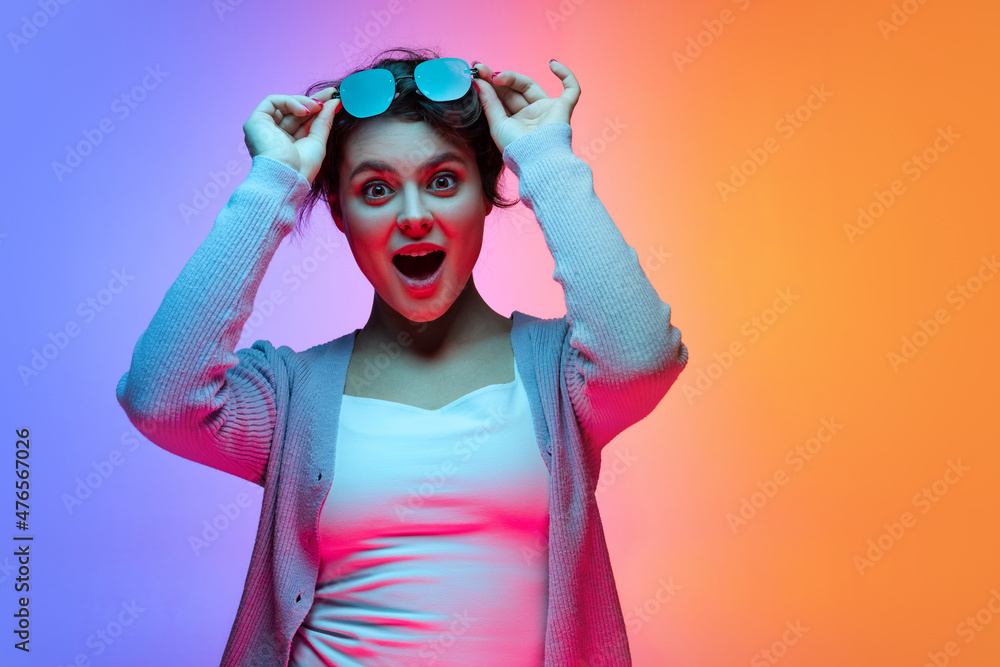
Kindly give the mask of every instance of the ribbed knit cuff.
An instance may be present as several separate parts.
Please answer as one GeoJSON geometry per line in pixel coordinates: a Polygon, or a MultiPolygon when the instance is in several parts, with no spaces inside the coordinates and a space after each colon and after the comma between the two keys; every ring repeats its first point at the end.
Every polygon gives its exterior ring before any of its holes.
{"type": "Polygon", "coordinates": [[[260,211],[273,207],[276,202],[281,206],[275,213],[274,218],[280,223],[278,232],[282,237],[293,230],[296,211],[310,191],[311,186],[308,180],[296,170],[277,160],[263,156],[255,156],[252,161],[251,168],[244,182],[240,184],[234,194],[245,204],[249,204],[249,210],[260,211]]]}
{"type": "Polygon", "coordinates": [[[537,165],[542,170],[546,169],[545,159],[549,158],[555,163],[562,161],[568,154],[574,156],[571,147],[572,130],[568,123],[554,122],[543,125],[536,129],[508,144],[503,153],[503,160],[516,176],[521,177],[521,165],[530,162],[533,166],[537,165]]]}

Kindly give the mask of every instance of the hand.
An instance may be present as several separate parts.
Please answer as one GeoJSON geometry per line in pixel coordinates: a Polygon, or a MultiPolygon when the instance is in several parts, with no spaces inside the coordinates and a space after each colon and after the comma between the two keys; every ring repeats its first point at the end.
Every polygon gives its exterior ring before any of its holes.
{"type": "Polygon", "coordinates": [[[341,105],[339,97],[330,103],[332,94],[337,88],[330,87],[316,94],[315,99],[302,95],[268,95],[258,106],[243,125],[245,139],[251,158],[260,155],[277,160],[296,170],[312,183],[318,173],[326,152],[326,147],[334,116],[341,105]]]}
{"type": "Polygon", "coordinates": [[[551,98],[530,77],[514,72],[504,71],[491,80],[494,70],[481,63],[475,65],[480,77],[472,80],[479,86],[479,96],[491,130],[491,134],[501,152],[513,141],[547,123],[556,122],[569,123],[572,112],[582,92],[574,74],[564,65],[552,60],[549,67],[562,81],[564,89],[559,97],[551,98]]]}

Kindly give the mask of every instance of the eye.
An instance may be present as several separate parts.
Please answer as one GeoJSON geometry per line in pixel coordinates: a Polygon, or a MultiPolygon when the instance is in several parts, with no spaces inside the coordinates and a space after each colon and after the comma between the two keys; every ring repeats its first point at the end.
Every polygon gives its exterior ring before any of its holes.
{"type": "Polygon", "coordinates": [[[446,181],[449,179],[455,180],[454,186],[448,186],[451,187],[457,186],[458,181],[457,177],[453,174],[449,172],[439,172],[439,174],[436,174],[432,182],[436,184],[442,181],[446,181]]]}
{"type": "Polygon", "coordinates": [[[381,199],[385,197],[380,193],[370,197],[367,193],[371,188],[376,188],[382,191],[384,191],[388,189],[386,184],[382,181],[372,181],[365,184],[362,189],[362,194],[365,199],[381,199]]]}
{"type": "MultiPolygon", "coordinates": [[[[370,200],[379,200],[386,199],[388,195],[386,191],[391,191],[386,182],[380,179],[370,181],[363,186],[361,193],[364,198],[370,200]],[[374,190],[371,196],[368,194],[370,190],[374,190]]],[[[452,172],[437,172],[430,183],[440,186],[443,181],[446,185],[439,187],[436,189],[445,190],[452,189],[456,187],[458,183],[458,178],[452,172]],[[451,185],[447,185],[449,179],[455,182],[451,185]]]]}

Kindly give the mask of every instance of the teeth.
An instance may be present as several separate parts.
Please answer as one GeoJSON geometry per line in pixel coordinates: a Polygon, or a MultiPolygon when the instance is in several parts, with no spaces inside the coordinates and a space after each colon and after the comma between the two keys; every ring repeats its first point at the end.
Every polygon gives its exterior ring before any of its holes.
{"type": "Polygon", "coordinates": [[[434,250],[430,250],[424,249],[426,250],[421,250],[408,252],[404,253],[398,253],[407,256],[416,257],[423,256],[432,252],[436,252],[434,250]]]}

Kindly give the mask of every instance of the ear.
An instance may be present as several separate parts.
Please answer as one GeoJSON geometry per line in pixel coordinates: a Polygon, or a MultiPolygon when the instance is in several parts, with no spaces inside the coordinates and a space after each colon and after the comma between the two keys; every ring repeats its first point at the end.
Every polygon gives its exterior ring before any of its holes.
{"type": "Polygon", "coordinates": [[[345,235],[342,217],[342,211],[338,200],[336,196],[330,196],[329,201],[332,216],[338,229],[345,235]]]}

